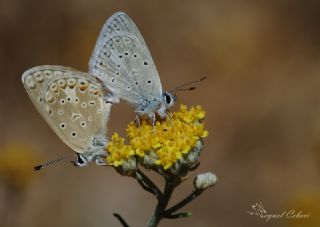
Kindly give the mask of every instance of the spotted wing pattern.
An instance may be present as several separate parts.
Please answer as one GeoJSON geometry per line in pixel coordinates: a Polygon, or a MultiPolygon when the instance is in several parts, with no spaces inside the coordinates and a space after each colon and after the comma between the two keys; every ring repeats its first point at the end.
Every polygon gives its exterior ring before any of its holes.
{"type": "Polygon", "coordinates": [[[137,106],[146,103],[155,99],[161,99],[162,95],[162,88],[159,76],[152,58],[146,44],[137,27],[128,15],[122,12],[117,12],[107,20],[100,34],[90,60],[89,65],[89,72],[101,80],[108,89],[116,96],[125,100],[137,106]]]}
{"type": "Polygon", "coordinates": [[[59,137],[70,147],[78,153],[86,153],[94,148],[95,138],[106,140],[106,128],[111,106],[111,104],[106,104],[103,99],[102,86],[95,78],[88,74],[73,70],[73,69],[60,66],[38,66],[27,71],[22,75],[22,80],[26,90],[30,98],[42,116],[59,137]]]}

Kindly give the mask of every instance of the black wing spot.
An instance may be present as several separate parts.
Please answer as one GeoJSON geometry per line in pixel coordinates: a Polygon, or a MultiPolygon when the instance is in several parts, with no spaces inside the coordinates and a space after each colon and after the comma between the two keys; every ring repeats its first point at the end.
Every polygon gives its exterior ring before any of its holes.
{"type": "Polygon", "coordinates": [[[71,134],[73,138],[74,137],[77,135],[76,132],[72,132],[71,134]]]}
{"type": "Polygon", "coordinates": [[[134,54],[133,57],[136,58],[138,57],[137,54],[134,54]]]}
{"type": "Polygon", "coordinates": [[[144,65],[147,66],[148,64],[148,62],[146,61],[144,61],[144,65]]]}
{"type": "Polygon", "coordinates": [[[124,55],[127,56],[130,54],[127,52],[125,52],[124,55]]]}
{"type": "Polygon", "coordinates": [[[119,58],[122,59],[124,57],[121,55],[119,55],[119,58]]]}
{"type": "Polygon", "coordinates": [[[135,81],[135,85],[138,85],[140,83],[136,82],[135,81]]]}
{"type": "Polygon", "coordinates": [[[102,62],[99,63],[101,67],[103,64],[102,62]]]}
{"type": "Polygon", "coordinates": [[[153,82],[150,80],[148,80],[147,83],[150,84],[153,82]]]}
{"type": "Polygon", "coordinates": [[[118,68],[120,68],[120,65],[117,65],[118,68]]]}

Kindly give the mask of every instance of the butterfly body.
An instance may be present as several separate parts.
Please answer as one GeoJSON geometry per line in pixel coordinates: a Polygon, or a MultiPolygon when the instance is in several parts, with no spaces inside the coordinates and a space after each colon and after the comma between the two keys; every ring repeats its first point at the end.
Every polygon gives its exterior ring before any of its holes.
{"type": "Polygon", "coordinates": [[[140,116],[144,115],[154,119],[156,113],[162,118],[166,116],[166,111],[174,102],[175,98],[172,94],[163,91],[160,79],[156,67],[146,44],[143,38],[135,24],[128,15],[122,12],[117,12],[107,20],[101,31],[89,63],[89,72],[96,77],[100,79],[107,88],[112,92],[112,96],[121,99],[126,100],[136,108],[135,113],[140,116]]]}
{"type": "Polygon", "coordinates": [[[77,153],[77,160],[73,163],[78,166],[85,166],[88,162],[95,161],[97,164],[102,162],[106,154],[105,148],[107,143],[106,134],[106,128],[111,108],[111,104],[104,101],[103,97],[102,86],[95,78],[86,73],[80,72],[70,68],[59,66],[38,66],[26,71],[22,77],[22,81],[29,96],[36,108],[56,134],[72,149],[77,153]]]}

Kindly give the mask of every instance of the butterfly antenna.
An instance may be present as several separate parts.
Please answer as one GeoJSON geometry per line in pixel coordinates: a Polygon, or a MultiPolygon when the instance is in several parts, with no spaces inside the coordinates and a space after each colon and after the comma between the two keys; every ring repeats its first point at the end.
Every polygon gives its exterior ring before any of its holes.
{"type": "Polygon", "coordinates": [[[189,87],[188,86],[192,85],[193,84],[198,83],[206,79],[206,76],[202,77],[200,79],[185,83],[185,84],[180,85],[169,91],[170,92],[178,91],[182,91],[193,90],[197,88],[195,86],[189,87]],[[187,86],[188,88],[186,88],[187,86]]]}
{"type": "Polygon", "coordinates": [[[58,158],[42,164],[34,167],[35,172],[36,171],[39,171],[47,167],[57,163],[60,161],[64,160],[65,158],[66,157],[62,156],[58,158]]]}

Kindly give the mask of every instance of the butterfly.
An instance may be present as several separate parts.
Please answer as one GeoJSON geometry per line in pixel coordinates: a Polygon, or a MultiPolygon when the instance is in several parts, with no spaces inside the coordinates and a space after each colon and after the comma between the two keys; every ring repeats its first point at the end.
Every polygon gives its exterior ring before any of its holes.
{"type": "Polygon", "coordinates": [[[81,167],[86,166],[89,162],[94,161],[99,165],[103,165],[106,154],[105,148],[107,143],[106,130],[108,120],[112,104],[104,102],[102,86],[94,77],[86,73],[78,71],[74,69],[60,66],[53,66],[45,65],[32,68],[23,73],[22,80],[24,86],[31,100],[39,112],[53,130],[77,155],[77,159],[73,162],[75,166],[81,167]]]}
{"type": "Polygon", "coordinates": [[[136,25],[128,15],[123,12],[117,12],[110,17],[104,25],[98,38],[89,63],[89,73],[100,79],[107,88],[111,91],[112,95],[107,95],[106,100],[114,103],[118,103],[122,99],[127,101],[135,107],[135,112],[137,116],[146,116],[152,119],[154,124],[157,113],[162,118],[167,116],[166,111],[176,102],[176,96],[170,92],[181,90],[192,90],[194,87],[186,89],[183,87],[188,86],[196,81],[182,85],[170,91],[163,91],[160,79],[156,67],[146,44],[136,25]]]}

